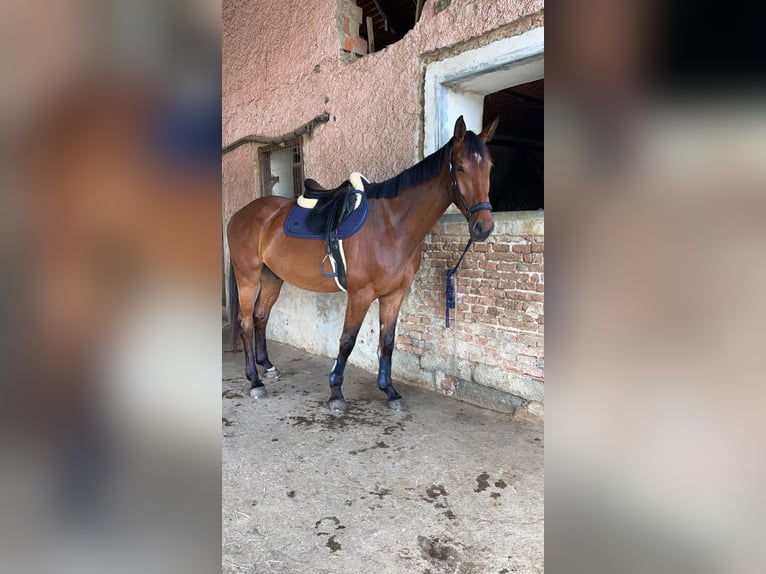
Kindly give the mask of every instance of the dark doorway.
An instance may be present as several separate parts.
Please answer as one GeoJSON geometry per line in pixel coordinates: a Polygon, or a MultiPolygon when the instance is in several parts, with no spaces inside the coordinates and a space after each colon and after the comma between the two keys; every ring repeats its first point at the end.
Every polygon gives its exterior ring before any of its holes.
{"type": "Polygon", "coordinates": [[[495,136],[488,146],[495,165],[491,174],[490,200],[495,211],[515,211],[544,209],[543,157],[544,147],[544,78],[501,90],[487,95],[484,100],[483,125],[487,124],[499,115],[500,122],[495,136]]]}

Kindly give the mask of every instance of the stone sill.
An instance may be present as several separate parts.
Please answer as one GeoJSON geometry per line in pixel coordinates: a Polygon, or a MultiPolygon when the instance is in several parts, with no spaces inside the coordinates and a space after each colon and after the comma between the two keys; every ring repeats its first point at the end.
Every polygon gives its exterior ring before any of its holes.
{"type": "MultiPolygon", "coordinates": [[[[526,235],[537,236],[544,236],[544,210],[531,211],[501,212],[493,213],[495,228],[493,235],[501,235],[522,236],[526,235]]],[[[432,230],[431,234],[453,234],[457,231],[464,231],[467,237],[467,228],[458,230],[458,226],[466,226],[465,216],[452,206],[432,230]]]]}

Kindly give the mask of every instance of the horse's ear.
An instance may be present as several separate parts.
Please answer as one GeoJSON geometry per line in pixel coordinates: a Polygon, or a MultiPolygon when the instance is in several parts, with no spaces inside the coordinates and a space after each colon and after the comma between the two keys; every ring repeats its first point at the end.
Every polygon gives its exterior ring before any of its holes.
{"type": "Polygon", "coordinates": [[[499,123],[499,116],[497,116],[491,124],[487,126],[485,126],[479,136],[484,143],[491,141],[494,136],[499,123]]]}
{"type": "Polygon", "coordinates": [[[459,143],[463,141],[466,131],[466,125],[464,121],[462,114],[457,120],[455,125],[453,137],[456,142],[459,143]]]}

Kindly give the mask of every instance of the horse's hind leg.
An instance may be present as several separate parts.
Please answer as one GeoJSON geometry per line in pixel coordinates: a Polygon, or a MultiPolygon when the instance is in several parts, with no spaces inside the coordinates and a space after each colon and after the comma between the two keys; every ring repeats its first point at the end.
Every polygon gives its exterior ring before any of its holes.
{"type": "Polygon", "coordinates": [[[402,290],[380,297],[380,331],[378,387],[386,393],[389,407],[394,410],[401,411],[406,411],[407,407],[404,401],[392,384],[392,357],[394,346],[396,325],[400,308],[406,292],[402,290]]]}
{"type": "Polygon", "coordinates": [[[354,293],[349,295],[344,324],[339,346],[339,353],[334,363],[329,378],[331,392],[328,402],[328,406],[332,411],[343,412],[347,410],[347,405],[341,390],[346,362],[354,347],[359,330],[372,300],[367,294],[354,293]]]}
{"type": "Polygon", "coordinates": [[[269,268],[264,265],[261,274],[260,290],[256,301],[254,314],[255,348],[256,362],[265,369],[265,378],[275,380],[279,378],[280,373],[269,360],[266,342],[266,329],[272,307],[278,298],[284,281],[274,274],[269,268]]]}
{"type": "Polygon", "coordinates": [[[242,279],[238,278],[238,292],[240,308],[240,316],[241,336],[244,344],[246,368],[246,375],[251,384],[250,396],[254,398],[262,398],[266,396],[266,390],[258,375],[255,361],[254,330],[253,314],[259,277],[249,277],[242,279]]]}

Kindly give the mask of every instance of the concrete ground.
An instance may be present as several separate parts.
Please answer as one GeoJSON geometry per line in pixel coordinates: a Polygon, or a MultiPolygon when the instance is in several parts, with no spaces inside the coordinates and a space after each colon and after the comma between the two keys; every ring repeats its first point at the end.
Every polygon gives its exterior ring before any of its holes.
{"type": "Polygon", "coordinates": [[[544,497],[544,442],[542,425],[483,409],[400,382],[396,385],[411,409],[406,413],[390,412],[372,374],[350,366],[346,370],[344,393],[350,408],[346,414],[333,414],[324,406],[329,393],[327,377],[332,361],[283,344],[269,343],[270,358],[283,374],[280,381],[266,383],[270,396],[258,402],[249,397],[242,353],[223,353],[223,452],[222,471],[223,573],[481,574],[543,571],[544,497]]]}

